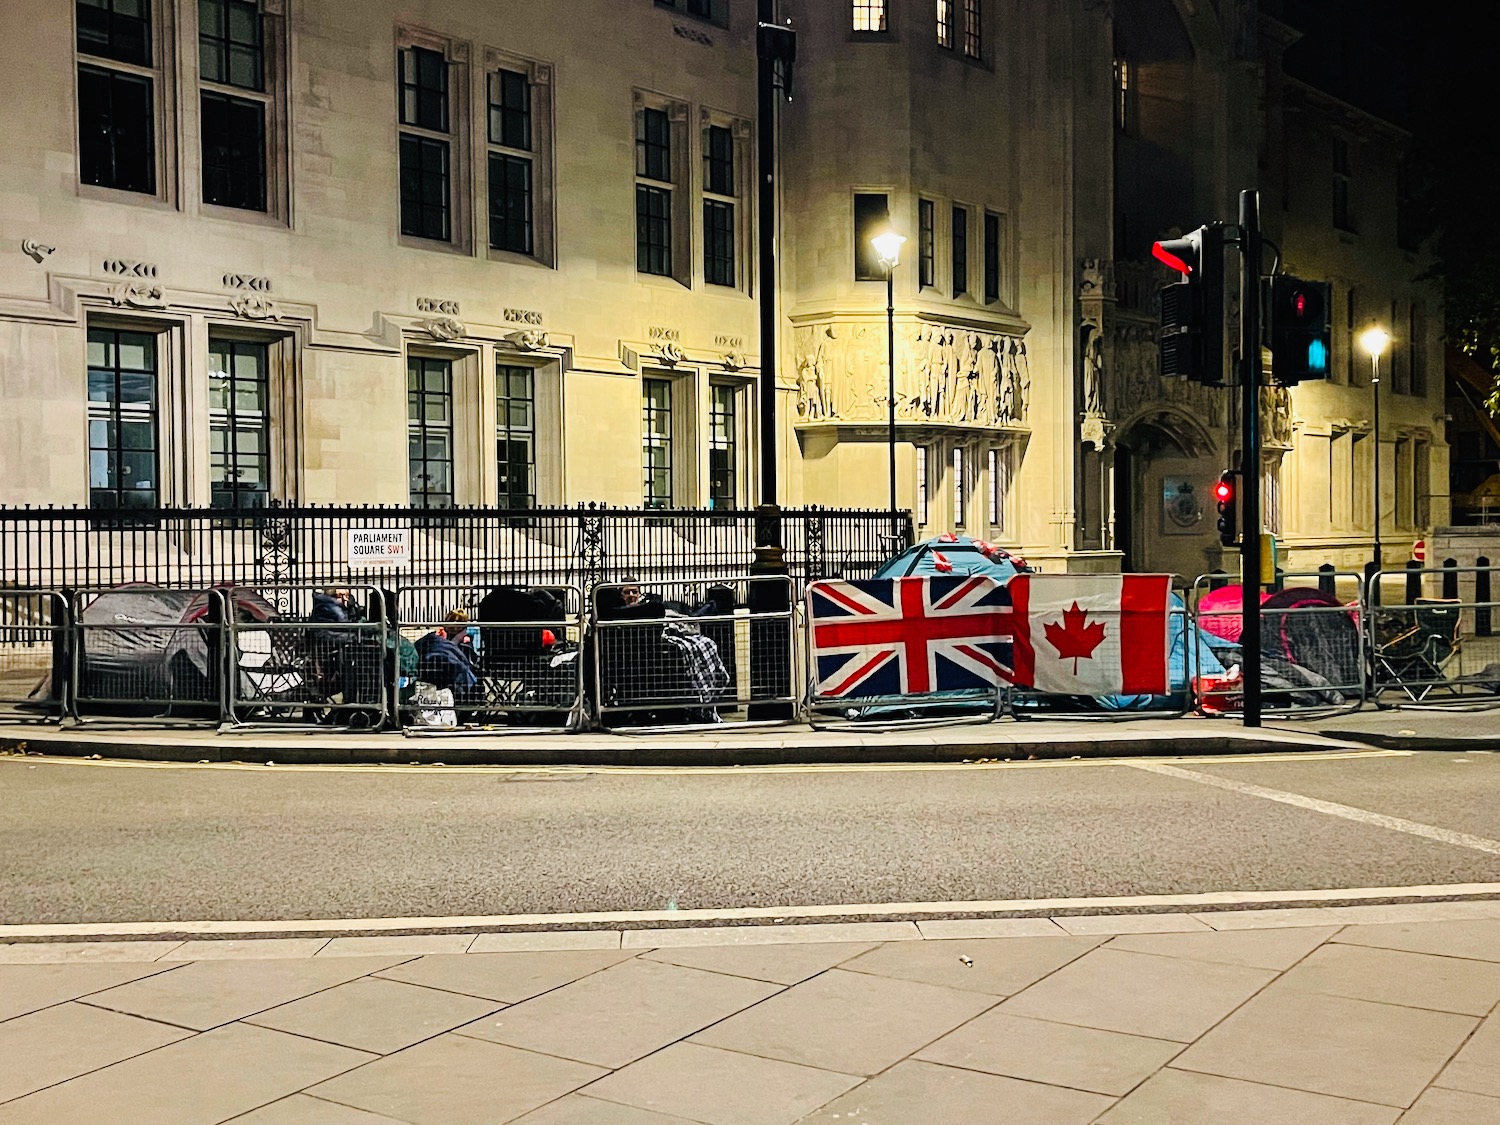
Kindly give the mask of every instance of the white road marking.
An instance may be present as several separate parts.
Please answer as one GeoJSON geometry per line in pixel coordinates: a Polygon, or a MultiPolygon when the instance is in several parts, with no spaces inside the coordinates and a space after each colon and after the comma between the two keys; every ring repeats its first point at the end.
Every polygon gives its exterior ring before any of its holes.
{"type": "Polygon", "coordinates": [[[773,907],[621,911],[473,916],[234,921],[208,920],[0,925],[0,941],[24,939],[174,935],[210,935],[392,933],[440,930],[471,932],[525,927],[742,921],[785,921],[821,918],[893,918],[964,914],[1047,915],[1057,911],[1094,911],[1104,913],[1163,908],[1196,909],[1201,908],[1268,907],[1280,904],[1412,900],[1500,897],[1500,882],[1352,889],[1322,888],[1264,891],[1230,891],[1153,895],[908,903],[804,905],[773,907]]]}
{"type": "Polygon", "coordinates": [[[1489,854],[1500,855],[1500,841],[1443,828],[1303,795],[1203,773],[1163,763],[1137,761],[1129,764],[1134,768],[1285,804],[1357,822],[1387,829],[1489,854]]]}
{"type": "MultiPolygon", "coordinates": [[[[233,771],[264,773],[315,772],[379,774],[485,774],[564,775],[619,774],[634,776],[746,774],[916,772],[1066,768],[1132,765],[1145,762],[1205,761],[1205,755],[1181,754],[1144,757],[1107,757],[1025,760],[995,760],[977,752],[974,760],[958,762],[797,763],[725,766],[536,765],[508,764],[463,765],[358,763],[344,764],[279,764],[269,767],[260,762],[187,762],[128,759],[94,759],[66,756],[0,755],[0,762],[127,769],[233,771]]],[[[1403,757],[1413,757],[1414,751],[1387,749],[1299,751],[1206,756],[1215,764],[1277,763],[1403,757]]]]}

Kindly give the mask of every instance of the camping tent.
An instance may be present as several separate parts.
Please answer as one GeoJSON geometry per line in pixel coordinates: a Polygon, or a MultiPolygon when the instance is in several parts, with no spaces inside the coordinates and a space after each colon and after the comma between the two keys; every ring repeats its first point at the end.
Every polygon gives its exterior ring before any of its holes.
{"type": "MultiPolygon", "coordinates": [[[[220,690],[210,649],[213,634],[206,625],[211,599],[210,591],[166,589],[147,584],[131,584],[103,591],[84,603],[78,613],[79,637],[77,696],[81,699],[123,706],[218,702],[220,690]]],[[[266,621],[276,617],[276,610],[251,590],[225,587],[223,591],[239,620],[266,621]]]]}
{"type": "Polygon", "coordinates": [[[872,577],[885,578],[939,574],[952,575],[988,575],[1003,582],[1017,574],[1030,572],[1024,558],[972,537],[949,533],[916,544],[882,564],[872,577]]]}

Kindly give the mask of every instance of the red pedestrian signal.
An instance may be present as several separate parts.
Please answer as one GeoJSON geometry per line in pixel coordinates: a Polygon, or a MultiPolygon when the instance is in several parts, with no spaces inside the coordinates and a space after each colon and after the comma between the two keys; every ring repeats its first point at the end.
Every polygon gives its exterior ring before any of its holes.
{"type": "Polygon", "coordinates": [[[1237,481],[1238,472],[1232,470],[1227,470],[1221,473],[1213,491],[1218,509],[1217,529],[1219,533],[1221,544],[1225,546],[1234,546],[1238,538],[1237,481]]]}

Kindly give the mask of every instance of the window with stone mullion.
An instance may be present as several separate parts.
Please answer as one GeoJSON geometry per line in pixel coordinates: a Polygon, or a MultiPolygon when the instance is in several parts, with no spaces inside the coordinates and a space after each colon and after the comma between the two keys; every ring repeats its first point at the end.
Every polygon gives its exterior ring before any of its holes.
{"type": "Polygon", "coordinates": [[[265,87],[265,66],[263,21],[256,0],[199,0],[199,43],[200,75],[201,81],[263,93],[265,87]]]}
{"type": "Polygon", "coordinates": [[[269,346],[263,343],[211,339],[209,350],[209,406],[211,489],[211,506],[218,508],[263,508],[269,495],[269,346]]]}
{"type": "Polygon", "coordinates": [[[733,132],[729,127],[709,126],[705,134],[703,223],[704,227],[704,270],[706,283],[731,287],[737,285],[736,250],[736,205],[737,199],[733,132]]]}
{"type": "Polygon", "coordinates": [[[674,171],[672,155],[670,117],[665,109],[645,108],[637,114],[637,179],[636,190],[637,233],[637,267],[639,272],[661,276],[673,276],[673,244],[674,171]]]}
{"type": "Polygon", "coordinates": [[[496,373],[497,431],[497,465],[498,473],[497,506],[503,509],[533,509],[536,505],[536,433],[535,372],[529,367],[498,365],[496,373]]]}
{"type": "Polygon", "coordinates": [[[452,240],[452,186],[448,62],[440,51],[422,47],[409,47],[399,51],[399,118],[402,128],[399,140],[401,234],[408,236],[446,242],[452,240]]]}
{"type": "Polygon", "coordinates": [[[115,509],[147,509],[157,507],[160,499],[158,423],[158,344],[154,334],[119,329],[90,328],[87,334],[88,468],[91,507],[115,509]]]}
{"type": "Polygon", "coordinates": [[[157,146],[161,138],[156,113],[160,74],[154,64],[151,0],[78,0],[75,6],[77,18],[77,82],[79,178],[83,184],[150,195],[158,194],[157,146]]]}
{"type": "Polygon", "coordinates": [[[534,176],[531,84],[528,75],[518,71],[502,68],[490,74],[487,135],[490,148],[488,164],[489,218],[489,245],[494,249],[530,255],[535,251],[534,218],[534,176]]]}
{"type": "Polygon", "coordinates": [[[152,66],[151,0],[78,0],[75,7],[77,20],[77,49],[79,53],[144,67],[152,66]]]}

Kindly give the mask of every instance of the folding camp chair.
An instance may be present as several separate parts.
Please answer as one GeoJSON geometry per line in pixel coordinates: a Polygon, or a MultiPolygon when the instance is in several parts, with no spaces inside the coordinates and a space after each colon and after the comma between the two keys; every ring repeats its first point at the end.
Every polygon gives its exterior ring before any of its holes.
{"type": "Polygon", "coordinates": [[[1413,702],[1421,702],[1436,688],[1447,686],[1444,668],[1461,651],[1461,604],[1455,600],[1418,598],[1407,610],[1392,610],[1382,613],[1377,620],[1374,654],[1377,689],[1383,686],[1397,688],[1413,702]]]}

